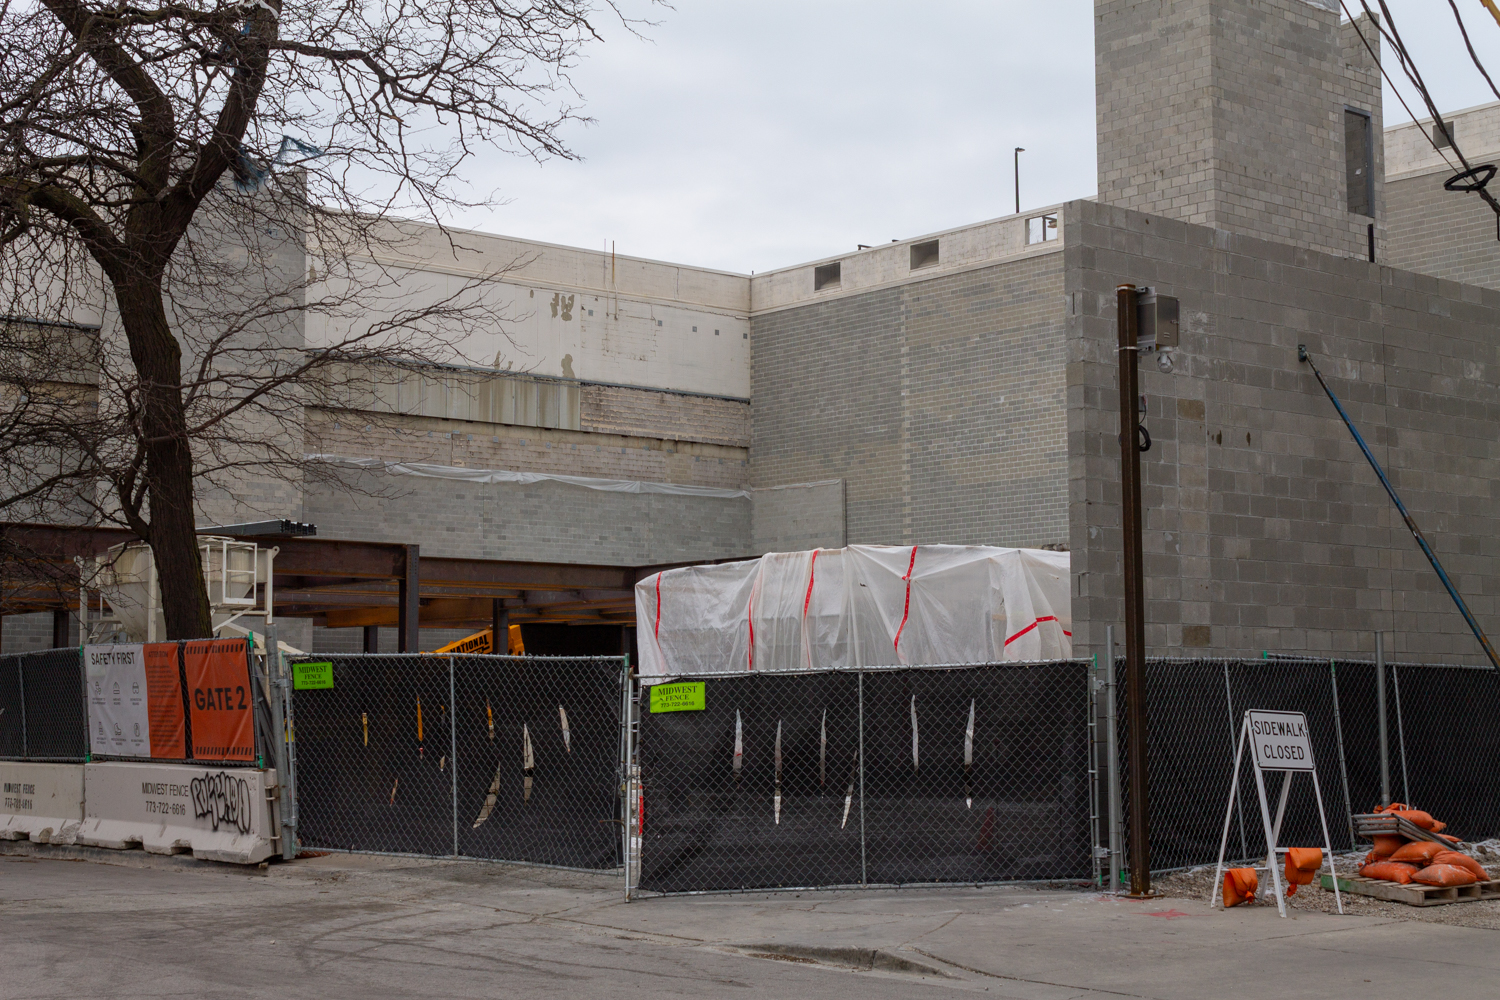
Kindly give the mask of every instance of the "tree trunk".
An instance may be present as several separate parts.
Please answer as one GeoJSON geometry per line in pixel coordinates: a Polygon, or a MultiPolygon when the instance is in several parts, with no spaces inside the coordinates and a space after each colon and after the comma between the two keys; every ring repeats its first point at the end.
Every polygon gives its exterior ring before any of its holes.
{"type": "Polygon", "coordinates": [[[212,621],[196,534],[192,453],[188,437],[181,382],[181,349],[167,322],[159,279],[137,274],[133,280],[115,283],[116,300],[139,382],[140,426],[146,457],[145,475],[149,502],[149,539],[155,559],[168,640],[211,637],[212,621]]]}

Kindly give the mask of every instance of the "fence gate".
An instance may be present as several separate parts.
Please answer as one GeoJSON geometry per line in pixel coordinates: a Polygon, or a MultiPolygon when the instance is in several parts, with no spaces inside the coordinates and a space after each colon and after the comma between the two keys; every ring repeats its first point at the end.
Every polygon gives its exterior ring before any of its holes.
{"type": "Polygon", "coordinates": [[[299,688],[294,695],[298,837],[301,848],[489,859],[587,869],[615,869],[620,862],[621,687],[626,681],[623,658],[522,657],[466,655],[367,654],[303,659],[307,662],[331,663],[332,686],[299,688]]]}
{"type": "Polygon", "coordinates": [[[639,888],[655,892],[1088,878],[1091,870],[1089,765],[1091,696],[1087,661],[708,675],[674,680],[703,685],[702,709],[653,712],[649,687],[643,688],[637,752],[644,803],[640,816],[639,888]]]}

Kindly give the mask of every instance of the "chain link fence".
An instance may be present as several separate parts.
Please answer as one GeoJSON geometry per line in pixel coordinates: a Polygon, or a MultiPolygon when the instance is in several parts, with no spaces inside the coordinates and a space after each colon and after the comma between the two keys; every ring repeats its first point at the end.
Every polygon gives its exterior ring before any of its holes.
{"type": "MultiPolygon", "coordinates": [[[[1338,849],[1359,847],[1349,814],[1370,811],[1381,799],[1380,711],[1374,662],[1278,657],[1259,660],[1148,659],[1146,669],[1151,866],[1159,871],[1213,863],[1217,857],[1243,712],[1252,709],[1303,712],[1307,717],[1333,843],[1338,849]]],[[[1391,797],[1434,813],[1464,839],[1479,840],[1500,834],[1500,732],[1487,722],[1500,710],[1500,690],[1489,668],[1407,663],[1385,665],[1385,701],[1391,797]]],[[[1230,826],[1228,855],[1245,859],[1264,856],[1266,845],[1247,754],[1230,826]]],[[[1321,844],[1322,834],[1310,781],[1293,784],[1282,832],[1282,843],[1321,844]]],[[[1116,661],[1120,800],[1129,810],[1128,716],[1122,662],[1116,661]]],[[[1274,802],[1281,778],[1272,775],[1267,792],[1274,802]]]]}
{"type": "Polygon", "coordinates": [[[77,646],[0,657],[0,759],[46,762],[83,762],[88,754],[87,723],[81,651],[77,646]]]}
{"type": "Polygon", "coordinates": [[[1090,666],[1085,660],[1044,663],[713,675],[676,679],[705,685],[702,710],[651,712],[649,688],[643,688],[637,752],[644,803],[640,816],[639,889],[661,893],[744,889],[1088,878],[1090,871],[1090,666]]]}
{"type": "Polygon", "coordinates": [[[333,687],[296,690],[293,744],[296,758],[298,841],[302,848],[488,859],[597,870],[618,868],[621,849],[621,733],[625,675],[623,658],[593,658],[368,654],[308,658],[306,662],[332,663],[333,687]]]}

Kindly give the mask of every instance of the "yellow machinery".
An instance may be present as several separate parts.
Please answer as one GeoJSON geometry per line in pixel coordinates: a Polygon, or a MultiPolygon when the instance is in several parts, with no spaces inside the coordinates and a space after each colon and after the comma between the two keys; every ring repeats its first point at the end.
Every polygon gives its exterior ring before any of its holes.
{"type": "MultiPolygon", "coordinates": [[[[458,654],[469,653],[488,654],[494,652],[492,629],[487,628],[481,631],[432,651],[437,654],[450,653],[458,654]]],[[[508,629],[508,638],[507,649],[503,652],[509,655],[525,655],[520,625],[510,625],[508,629]]]]}

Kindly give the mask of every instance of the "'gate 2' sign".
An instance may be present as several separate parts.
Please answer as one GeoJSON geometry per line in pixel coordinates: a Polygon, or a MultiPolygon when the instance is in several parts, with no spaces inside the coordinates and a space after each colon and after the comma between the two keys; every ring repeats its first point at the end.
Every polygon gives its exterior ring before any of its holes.
{"type": "Polygon", "coordinates": [[[1284,771],[1314,771],[1314,763],[1310,737],[1305,715],[1300,713],[1259,711],[1248,711],[1249,736],[1256,765],[1263,770],[1284,771]]]}

